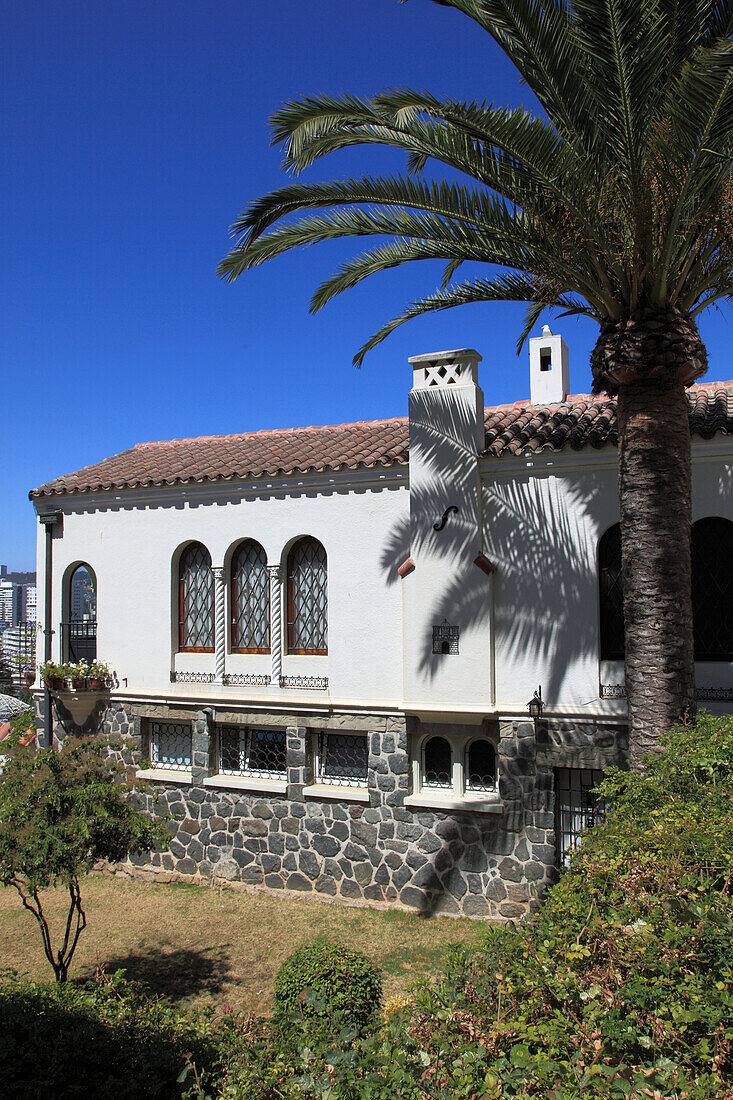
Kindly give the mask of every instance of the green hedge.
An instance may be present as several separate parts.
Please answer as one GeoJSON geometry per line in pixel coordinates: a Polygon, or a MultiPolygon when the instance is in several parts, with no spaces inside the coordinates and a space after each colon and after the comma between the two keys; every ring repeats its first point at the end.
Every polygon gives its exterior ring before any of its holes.
{"type": "Polygon", "coordinates": [[[336,943],[317,940],[299,947],[282,965],[276,976],[274,984],[275,1018],[281,1026],[286,1026],[294,1019],[302,1018],[317,1021],[339,1020],[348,1022],[358,1029],[368,1025],[380,1007],[382,996],[381,971],[364,954],[336,943]]]}

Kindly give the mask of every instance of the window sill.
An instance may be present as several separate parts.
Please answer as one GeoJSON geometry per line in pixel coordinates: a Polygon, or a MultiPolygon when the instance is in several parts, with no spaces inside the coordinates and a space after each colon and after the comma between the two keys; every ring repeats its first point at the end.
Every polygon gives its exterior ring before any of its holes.
{"type": "Polygon", "coordinates": [[[406,797],[404,804],[407,809],[423,809],[449,811],[462,811],[500,814],[504,812],[503,804],[499,796],[484,797],[473,795],[466,795],[457,799],[452,793],[445,796],[423,792],[417,794],[406,797]]]}
{"type": "Polygon", "coordinates": [[[191,784],[192,780],[192,774],[191,770],[185,770],[158,768],[151,768],[147,769],[138,769],[137,774],[137,778],[149,781],[170,783],[191,784]]]}
{"type": "Polygon", "coordinates": [[[204,778],[203,783],[204,787],[235,790],[284,795],[287,793],[287,780],[265,779],[240,775],[215,774],[204,778]]]}
{"type": "Polygon", "coordinates": [[[368,787],[346,786],[319,783],[309,785],[304,788],[304,798],[308,799],[331,800],[368,803],[370,799],[368,787]]]}

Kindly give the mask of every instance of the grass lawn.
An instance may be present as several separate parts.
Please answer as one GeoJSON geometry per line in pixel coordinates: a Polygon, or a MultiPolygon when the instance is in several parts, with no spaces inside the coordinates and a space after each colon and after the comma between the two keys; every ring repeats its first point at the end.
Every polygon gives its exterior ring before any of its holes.
{"type": "MultiPolygon", "coordinates": [[[[82,901],[88,919],[71,966],[71,979],[90,977],[101,963],[109,974],[118,969],[183,1005],[227,1004],[242,1011],[269,1011],[273,978],[282,961],[304,941],[321,935],[360,949],[383,968],[386,997],[405,989],[417,978],[428,975],[450,943],[476,941],[481,934],[483,923],[460,919],[425,919],[408,913],[345,907],[263,894],[250,894],[182,884],[154,884],[97,875],[82,880],[82,901]]],[[[0,964],[32,977],[50,981],[53,975],[43,953],[38,926],[13,889],[0,887],[0,964]]],[[[61,931],[66,893],[50,891],[49,912],[55,916],[54,928],[61,931]]]]}

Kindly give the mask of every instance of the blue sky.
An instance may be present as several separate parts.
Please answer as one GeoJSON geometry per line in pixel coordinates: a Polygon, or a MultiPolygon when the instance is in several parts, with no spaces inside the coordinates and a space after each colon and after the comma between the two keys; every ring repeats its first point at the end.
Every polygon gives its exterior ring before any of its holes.
{"type": "MultiPolygon", "coordinates": [[[[467,307],[409,323],[371,354],[360,372],[351,367],[351,356],[378,325],[409,300],[435,288],[437,270],[431,263],[390,272],[333,302],[315,318],[307,313],[310,296],[318,282],[354,250],[340,241],[282,258],[227,285],[215,277],[216,265],[229,248],[228,227],[248,202],[285,182],[279,151],[269,146],[268,116],[285,100],[309,93],[349,91],[361,95],[404,84],[458,97],[528,104],[528,94],[491,40],[460,14],[422,0],[374,0],[360,5],[328,0],[200,0],[26,1],[3,6],[0,87],[5,168],[0,178],[3,235],[1,348],[4,445],[0,469],[0,561],[15,569],[34,567],[35,521],[26,493],[33,486],[146,440],[403,415],[411,379],[407,355],[457,346],[474,346],[484,355],[481,378],[489,405],[528,396],[527,354],[514,355],[524,307],[484,305],[467,307]]],[[[592,324],[567,319],[557,323],[571,347],[571,389],[580,393],[590,387],[588,358],[595,336],[592,324]]],[[[372,149],[346,154],[317,166],[310,178],[401,169],[401,158],[372,149]]],[[[712,312],[700,325],[710,354],[709,379],[729,377],[730,314],[712,312]]]]}

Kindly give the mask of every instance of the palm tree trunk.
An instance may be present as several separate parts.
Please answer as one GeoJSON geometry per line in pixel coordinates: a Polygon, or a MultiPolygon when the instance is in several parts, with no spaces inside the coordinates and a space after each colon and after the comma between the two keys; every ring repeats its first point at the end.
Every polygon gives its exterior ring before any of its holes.
{"type": "Polygon", "coordinates": [[[643,756],[655,747],[660,734],[681,718],[694,716],[695,698],[691,589],[691,475],[689,413],[684,384],[660,385],[659,377],[620,385],[618,397],[619,451],[619,482],[626,651],[626,689],[629,713],[630,767],[639,770],[643,756]]]}

